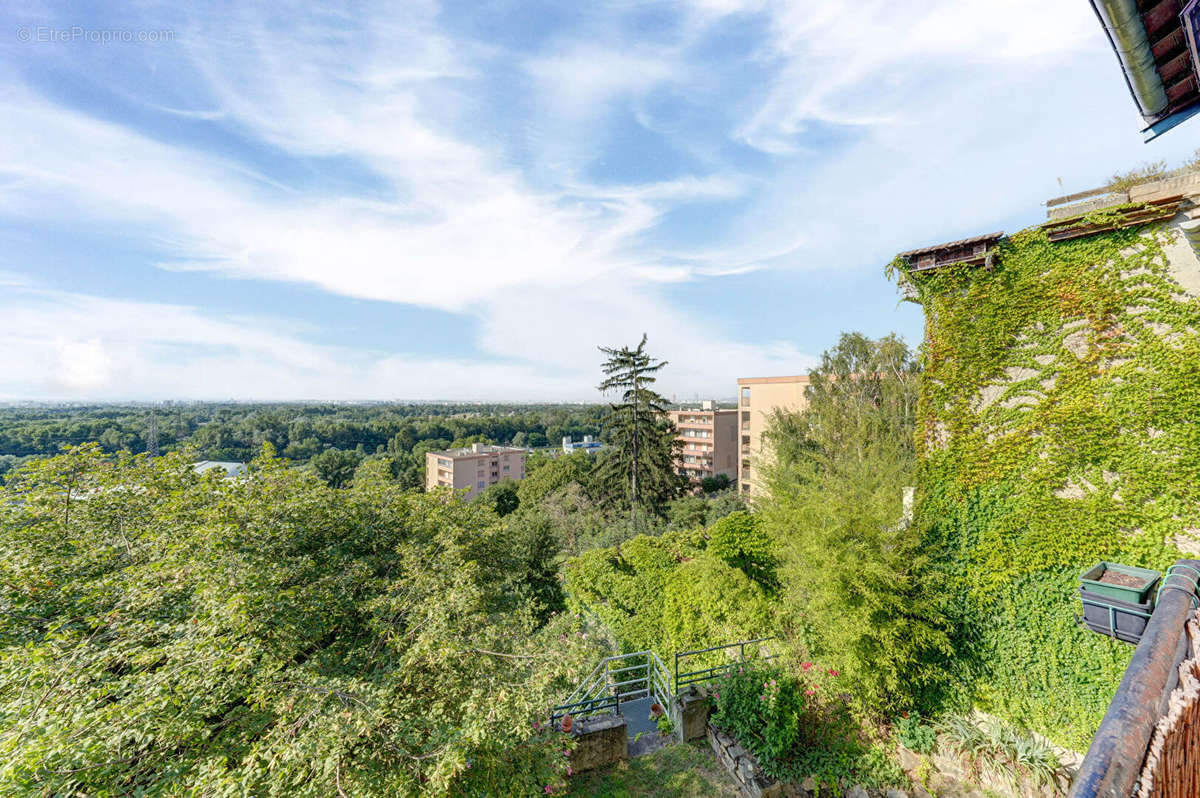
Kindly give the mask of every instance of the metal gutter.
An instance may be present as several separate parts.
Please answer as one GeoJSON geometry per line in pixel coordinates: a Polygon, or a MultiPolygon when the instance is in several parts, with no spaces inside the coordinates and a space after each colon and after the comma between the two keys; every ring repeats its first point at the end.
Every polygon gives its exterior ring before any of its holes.
{"type": "MultiPolygon", "coordinates": [[[[1196,580],[1185,577],[1184,573],[1171,573],[1165,578],[1153,612],[1130,663],[1090,746],[1071,788],[1070,798],[1130,798],[1136,788],[1155,725],[1166,710],[1170,695],[1178,681],[1178,664],[1184,660],[1188,646],[1185,623],[1198,602],[1195,591],[1196,580]]],[[[1182,559],[1175,564],[1185,567],[1174,571],[1200,570],[1200,560],[1182,559]]]]}
{"type": "Polygon", "coordinates": [[[1148,142],[1167,132],[1183,122],[1200,113],[1200,101],[1187,108],[1170,115],[1147,127],[1142,131],[1144,142],[1148,142]]]}
{"type": "Polygon", "coordinates": [[[1135,0],[1091,0],[1092,6],[1106,32],[1121,65],[1129,89],[1147,123],[1155,124],[1168,109],[1169,100],[1155,65],[1154,57],[1135,0]]]}

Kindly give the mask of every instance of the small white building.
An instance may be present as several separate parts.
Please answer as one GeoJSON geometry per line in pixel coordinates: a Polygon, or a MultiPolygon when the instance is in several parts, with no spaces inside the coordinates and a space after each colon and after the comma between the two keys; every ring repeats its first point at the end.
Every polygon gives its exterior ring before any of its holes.
{"type": "Polygon", "coordinates": [[[581,450],[585,451],[589,453],[593,453],[603,448],[603,444],[590,435],[585,435],[581,442],[574,442],[570,436],[564,436],[562,440],[562,451],[569,454],[581,450]]]}
{"type": "Polygon", "coordinates": [[[243,476],[247,473],[247,468],[245,463],[241,463],[229,461],[211,461],[205,460],[194,463],[192,467],[194,472],[201,474],[217,469],[224,471],[227,478],[243,476]]]}

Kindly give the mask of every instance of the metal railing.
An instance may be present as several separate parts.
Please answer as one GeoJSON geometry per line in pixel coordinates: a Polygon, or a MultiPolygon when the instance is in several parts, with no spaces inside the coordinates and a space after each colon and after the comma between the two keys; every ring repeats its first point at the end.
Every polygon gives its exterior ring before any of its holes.
{"type": "Polygon", "coordinates": [[[673,677],[656,653],[649,650],[608,657],[601,661],[564,702],[552,708],[550,718],[552,725],[568,714],[575,718],[607,712],[620,714],[622,703],[651,697],[670,714],[676,696],[684,687],[711,680],[748,660],[766,661],[777,657],[777,653],[762,654],[762,644],[774,640],[771,636],[702,649],[675,653],[673,677]],[[737,649],[737,658],[716,666],[681,672],[679,666],[689,658],[737,649]],[[747,658],[747,646],[754,647],[747,658]]]}
{"type": "MultiPolygon", "coordinates": [[[[701,649],[675,653],[673,685],[677,691],[690,685],[710,681],[746,661],[746,647],[775,640],[771,637],[765,637],[701,649]],[[692,671],[680,672],[680,663],[688,658],[731,649],[738,649],[738,658],[713,667],[696,669],[692,671]]],[[[773,659],[779,654],[761,655],[761,645],[751,651],[751,659],[762,661],[773,659]]]]}
{"type": "Polygon", "coordinates": [[[554,707],[551,712],[551,722],[555,723],[568,713],[577,718],[608,711],[620,714],[621,703],[649,697],[655,699],[666,711],[670,713],[675,694],[667,671],[659,656],[648,650],[604,658],[563,703],[554,707]]]}

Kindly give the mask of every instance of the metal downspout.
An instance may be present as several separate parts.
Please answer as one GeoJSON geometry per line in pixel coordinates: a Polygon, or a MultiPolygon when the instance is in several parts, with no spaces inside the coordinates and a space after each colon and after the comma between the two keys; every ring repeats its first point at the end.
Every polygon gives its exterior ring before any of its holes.
{"type": "Polygon", "coordinates": [[[1161,78],[1157,72],[1152,51],[1135,0],[1091,0],[1094,9],[1122,66],[1126,81],[1143,117],[1153,125],[1167,109],[1169,102],[1161,78]]]}

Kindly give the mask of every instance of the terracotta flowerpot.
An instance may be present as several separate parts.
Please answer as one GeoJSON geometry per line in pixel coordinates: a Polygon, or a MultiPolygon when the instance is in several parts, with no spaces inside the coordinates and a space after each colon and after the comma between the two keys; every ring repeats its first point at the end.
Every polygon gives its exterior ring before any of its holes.
{"type": "Polygon", "coordinates": [[[563,716],[560,723],[561,729],[564,733],[569,733],[573,727],[573,719],[569,713],[563,716]]]}

